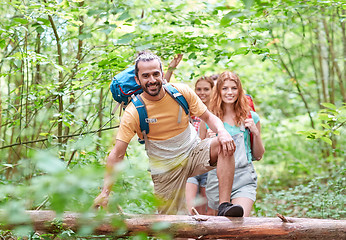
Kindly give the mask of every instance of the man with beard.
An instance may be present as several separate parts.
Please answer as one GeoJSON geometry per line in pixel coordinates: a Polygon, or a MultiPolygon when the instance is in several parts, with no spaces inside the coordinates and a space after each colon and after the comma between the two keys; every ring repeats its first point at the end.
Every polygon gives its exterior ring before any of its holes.
{"type": "MultiPolygon", "coordinates": [[[[233,139],[228,133],[220,119],[208,111],[206,107],[194,91],[184,84],[173,84],[176,89],[184,96],[189,106],[190,114],[201,118],[218,136],[214,138],[209,138],[201,141],[194,128],[189,122],[189,116],[185,114],[180,115],[180,105],[168,94],[163,86],[164,79],[162,65],[160,58],[150,52],[144,51],[139,54],[135,62],[135,78],[137,82],[143,89],[141,96],[147,109],[149,128],[150,130],[146,137],[146,149],[150,165],[150,169],[156,195],[161,199],[163,203],[158,210],[160,214],[184,214],[188,213],[185,202],[185,185],[188,177],[198,175],[213,169],[216,167],[220,193],[218,215],[223,216],[239,217],[243,216],[243,208],[238,205],[232,205],[229,201],[232,188],[234,172],[234,157],[235,145],[233,139]]],[[[139,115],[133,103],[130,103],[125,110],[116,139],[116,143],[107,160],[103,190],[95,200],[94,205],[106,207],[113,183],[112,176],[116,171],[117,164],[122,161],[129,143],[135,134],[144,139],[140,129],[139,115]]]]}

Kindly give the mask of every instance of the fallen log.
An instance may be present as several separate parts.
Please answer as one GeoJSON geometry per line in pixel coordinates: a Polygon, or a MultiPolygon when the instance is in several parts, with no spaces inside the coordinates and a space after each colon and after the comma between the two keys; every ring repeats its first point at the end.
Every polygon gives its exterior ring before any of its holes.
{"type": "MultiPolygon", "coordinates": [[[[266,217],[262,218],[253,217],[243,218],[233,218],[199,215],[195,216],[179,215],[130,215],[108,214],[102,217],[101,219],[94,214],[85,215],[65,212],[61,220],[60,224],[57,225],[57,219],[54,211],[38,211],[26,211],[36,232],[55,233],[58,231],[70,229],[76,232],[85,224],[94,225],[94,234],[109,236],[129,236],[142,232],[146,233],[150,236],[156,236],[160,233],[170,234],[176,238],[215,239],[227,239],[231,238],[244,239],[346,239],[346,220],[315,219],[303,218],[290,218],[279,216],[281,218],[270,218],[266,217]],[[114,219],[122,218],[128,230],[119,233],[120,226],[115,226],[111,224],[114,219]],[[156,228],[155,225],[160,224],[160,229],[156,228]]],[[[0,230],[11,229],[17,225],[0,224],[0,230]]],[[[5,223],[4,219],[0,216],[0,223],[5,223]]]]}

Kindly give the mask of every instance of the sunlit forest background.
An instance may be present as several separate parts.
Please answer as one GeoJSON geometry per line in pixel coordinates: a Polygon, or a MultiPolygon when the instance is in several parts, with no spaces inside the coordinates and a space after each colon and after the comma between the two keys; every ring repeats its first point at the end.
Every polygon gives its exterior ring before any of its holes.
{"type": "MultiPolygon", "coordinates": [[[[344,1],[246,0],[189,0],[107,0],[103,1],[77,0],[2,0],[0,7],[0,214],[9,223],[21,223],[25,221],[25,210],[49,209],[60,213],[67,211],[86,213],[90,211],[94,199],[101,190],[106,158],[114,143],[120,119],[119,112],[111,113],[116,104],[110,94],[109,87],[112,77],[133,63],[136,53],[141,50],[149,49],[161,57],[166,71],[170,62],[176,54],[183,54],[183,59],[174,72],[172,82],[184,82],[192,87],[199,77],[229,70],[236,72],[242,80],[244,89],[253,96],[257,112],[261,116],[262,136],[266,150],[263,160],[254,163],[258,176],[258,192],[252,215],[256,217],[275,217],[277,213],[293,217],[346,219],[345,204],[345,193],[346,49],[346,6],[344,1]]],[[[108,211],[117,213],[119,205],[126,213],[150,214],[155,212],[156,205],[144,147],[134,139],[130,145],[122,168],[117,176],[108,211]]],[[[0,231],[3,240],[11,234],[18,236],[40,237],[24,224],[12,232],[0,231]]],[[[89,225],[80,234],[88,235],[93,228],[89,225]]],[[[63,232],[61,236],[76,234],[72,232],[63,232]]]]}

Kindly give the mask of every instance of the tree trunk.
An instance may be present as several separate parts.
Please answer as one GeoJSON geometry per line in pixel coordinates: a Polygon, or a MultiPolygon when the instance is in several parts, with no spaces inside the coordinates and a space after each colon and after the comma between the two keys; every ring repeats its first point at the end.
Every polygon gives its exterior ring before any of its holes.
{"type": "Polygon", "coordinates": [[[316,30],[316,36],[318,44],[319,57],[320,73],[322,81],[321,81],[323,97],[323,102],[329,102],[328,89],[329,70],[328,63],[328,54],[326,46],[326,41],[325,34],[322,30],[321,22],[318,22],[318,26],[316,30]]]}
{"type": "MultiPolygon", "coordinates": [[[[346,77],[346,32],[345,21],[341,21],[341,17],[340,16],[340,20],[342,32],[343,54],[344,59],[343,64],[344,62],[344,69],[343,72],[344,70],[343,78],[345,82],[346,77]]],[[[344,15],[346,14],[346,10],[344,8],[342,11],[343,16],[344,15]]],[[[346,93],[342,93],[343,97],[345,94],[346,93]]]]}
{"type": "MultiPolygon", "coordinates": [[[[98,110],[99,125],[99,129],[102,129],[103,125],[103,94],[104,96],[103,92],[103,88],[101,88],[100,91],[99,99],[98,110]]],[[[99,132],[98,135],[99,139],[103,138],[102,137],[102,132],[99,132]]],[[[96,149],[98,151],[100,151],[100,144],[97,144],[96,149]]]]}
{"type": "MultiPolygon", "coordinates": [[[[63,66],[63,62],[62,57],[63,57],[60,39],[57,28],[56,27],[52,16],[48,14],[48,18],[52,28],[55,37],[57,49],[57,53],[58,63],[61,66],[63,66]]],[[[57,135],[58,137],[63,135],[63,126],[62,115],[64,111],[63,97],[61,93],[58,96],[58,110],[59,114],[58,121],[58,131],[57,135]]],[[[59,83],[59,91],[63,91],[64,85],[63,78],[63,74],[62,70],[59,70],[59,75],[58,79],[59,83]]],[[[59,138],[58,140],[60,147],[62,143],[62,138],[59,138]]],[[[64,158],[64,153],[62,153],[60,157],[64,158]]]]}
{"type": "Polygon", "coordinates": [[[329,47],[329,51],[331,55],[332,61],[332,65],[334,69],[339,80],[339,85],[341,94],[343,98],[343,101],[346,102],[346,93],[344,89],[343,77],[341,76],[343,75],[341,70],[339,66],[337,61],[337,57],[334,48],[334,44],[330,33],[329,28],[325,19],[322,20],[325,32],[329,47]]]}
{"type": "MultiPolygon", "coordinates": [[[[280,216],[281,219],[277,218],[258,218],[254,217],[242,218],[232,218],[200,215],[196,216],[178,215],[122,215],[110,214],[104,217],[98,222],[94,217],[83,218],[81,214],[73,213],[65,213],[62,220],[62,224],[57,224],[58,221],[53,221],[57,215],[52,211],[27,211],[32,221],[35,231],[47,233],[56,233],[57,230],[70,229],[76,232],[82,225],[87,226],[94,226],[94,234],[113,236],[127,236],[142,232],[146,233],[150,236],[156,236],[161,233],[172,234],[176,238],[220,239],[227,239],[231,238],[244,239],[346,239],[346,220],[315,219],[301,218],[287,218],[280,216]],[[111,220],[125,218],[125,223],[127,227],[127,231],[118,231],[121,227],[111,226],[111,220]],[[159,225],[161,230],[155,230],[159,225]]],[[[15,226],[4,225],[0,225],[0,229],[7,229],[15,226]]],[[[0,217],[0,222],[4,222],[4,217],[0,217]]]]}
{"type": "MultiPolygon", "coordinates": [[[[78,70],[77,69],[79,65],[81,62],[82,58],[83,40],[78,39],[78,46],[76,58],[76,62],[75,66],[72,70],[71,78],[68,80],[70,81],[69,88],[69,112],[74,113],[76,109],[75,104],[74,82],[74,77],[76,73],[78,70]]],[[[79,26],[79,28],[78,33],[80,37],[83,33],[84,23],[84,18],[82,15],[79,17],[79,21],[83,23],[79,26]]],[[[65,128],[64,135],[69,135],[70,131],[70,127],[66,126],[65,128]]],[[[79,3],[79,7],[82,7],[84,5],[84,1],[80,2],[79,3]]],[[[63,142],[65,145],[69,139],[67,137],[63,142]]]]}
{"type": "MultiPolygon", "coordinates": [[[[287,65],[285,61],[283,58],[280,53],[281,52],[277,43],[273,44],[276,49],[278,53],[279,62],[280,62],[282,66],[286,71],[288,75],[292,79],[295,86],[297,90],[298,94],[301,98],[307,111],[307,113],[309,117],[311,125],[312,128],[315,129],[314,118],[313,120],[312,114],[310,108],[301,88],[300,81],[297,76],[292,59],[291,59],[289,51],[286,47],[282,46],[284,50],[288,57],[288,61],[287,65]]],[[[270,33],[273,39],[277,38],[273,33],[271,30],[270,33]]]]}

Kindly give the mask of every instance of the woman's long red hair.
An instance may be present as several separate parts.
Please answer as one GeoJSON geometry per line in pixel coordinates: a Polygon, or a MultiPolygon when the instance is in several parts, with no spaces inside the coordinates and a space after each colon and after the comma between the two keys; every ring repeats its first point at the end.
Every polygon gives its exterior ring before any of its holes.
{"type": "Polygon", "coordinates": [[[247,99],[243,90],[241,82],[238,76],[234,73],[229,71],[225,71],[218,77],[216,85],[213,91],[209,105],[210,111],[222,120],[224,115],[225,107],[226,107],[222,100],[221,91],[225,81],[229,80],[235,82],[238,89],[238,98],[234,104],[235,115],[235,119],[236,126],[240,126],[247,117],[250,111],[250,107],[247,99]]]}

